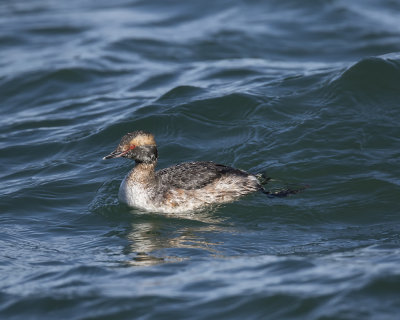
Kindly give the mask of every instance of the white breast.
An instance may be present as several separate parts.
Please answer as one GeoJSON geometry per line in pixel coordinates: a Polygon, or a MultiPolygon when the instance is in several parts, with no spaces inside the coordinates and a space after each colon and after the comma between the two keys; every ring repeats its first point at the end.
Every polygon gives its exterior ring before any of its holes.
{"type": "Polygon", "coordinates": [[[148,194],[148,190],[140,183],[130,181],[127,175],[121,183],[118,195],[119,201],[128,205],[128,206],[140,208],[145,210],[156,211],[154,204],[150,199],[150,195],[148,194]]]}

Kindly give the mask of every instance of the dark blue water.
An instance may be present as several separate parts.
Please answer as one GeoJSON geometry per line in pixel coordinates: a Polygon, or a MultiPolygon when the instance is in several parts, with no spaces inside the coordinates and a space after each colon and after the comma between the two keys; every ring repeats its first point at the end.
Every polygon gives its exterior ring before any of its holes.
{"type": "Polygon", "coordinates": [[[400,311],[400,164],[400,2],[388,0],[348,1],[254,1],[96,1],[2,0],[0,10],[0,319],[396,319],[400,311]],[[127,160],[101,161],[102,157],[112,151],[124,133],[140,129],[154,132],[159,146],[159,168],[190,160],[210,160],[272,177],[271,189],[289,185],[310,185],[304,193],[275,200],[258,193],[209,212],[176,216],[142,212],[119,204],[117,198],[120,181],[133,164],[127,160]]]}

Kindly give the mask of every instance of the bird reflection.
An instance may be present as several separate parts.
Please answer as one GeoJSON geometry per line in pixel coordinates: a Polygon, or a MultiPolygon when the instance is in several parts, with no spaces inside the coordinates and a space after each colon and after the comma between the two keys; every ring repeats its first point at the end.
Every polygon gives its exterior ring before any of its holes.
{"type": "Polygon", "coordinates": [[[147,266],[170,262],[177,262],[189,259],[195,256],[214,255],[220,255],[217,246],[223,244],[220,242],[210,241],[210,234],[217,232],[226,231],[229,227],[223,219],[212,216],[208,213],[198,213],[191,215],[176,215],[142,214],[134,212],[134,220],[131,224],[127,239],[131,242],[125,249],[126,254],[132,254],[135,256],[127,264],[137,266],[147,266]]]}

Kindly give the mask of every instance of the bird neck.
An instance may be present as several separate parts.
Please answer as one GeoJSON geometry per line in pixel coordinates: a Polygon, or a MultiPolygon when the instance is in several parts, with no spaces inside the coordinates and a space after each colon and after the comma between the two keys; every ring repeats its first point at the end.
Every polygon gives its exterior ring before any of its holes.
{"type": "Polygon", "coordinates": [[[129,174],[129,178],[133,181],[141,183],[146,183],[150,182],[155,179],[155,168],[157,163],[158,162],[155,161],[147,163],[141,162],[136,162],[136,163],[135,167],[131,170],[129,174]]]}

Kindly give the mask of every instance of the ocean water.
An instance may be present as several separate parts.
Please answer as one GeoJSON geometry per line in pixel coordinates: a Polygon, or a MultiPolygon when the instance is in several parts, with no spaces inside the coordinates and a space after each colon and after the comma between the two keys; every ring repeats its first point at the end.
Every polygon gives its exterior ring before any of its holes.
{"type": "Polygon", "coordinates": [[[313,1],[278,0],[205,1],[1,0],[0,9],[0,319],[397,319],[400,312],[400,2],[395,0],[313,1]],[[102,157],[112,151],[124,133],[140,129],[154,132],[159,148],[159,169],[184,161],[210,160],[257,173],[263,172],[274,179],[268,188],[278,188],[290,185],[310,185],[306,191],[289,197],[272,199],[256,193],[234,203],[205,212],[177,216],[145,212],[123,206],[117,202],[118,185],[133,164],[125,159],[102,161],[102,157]]]}

